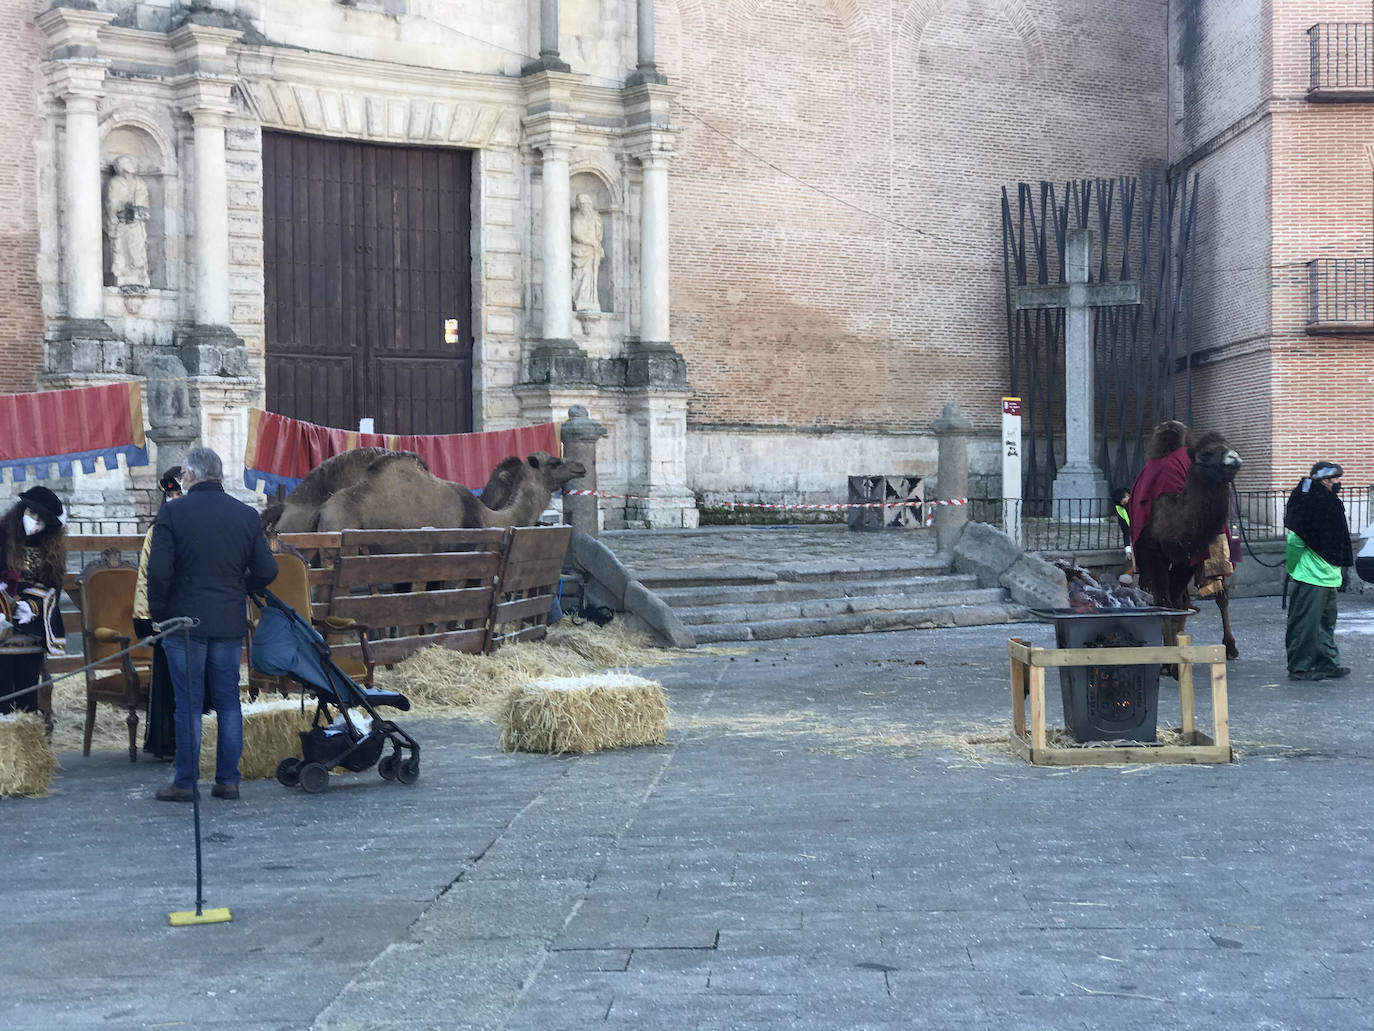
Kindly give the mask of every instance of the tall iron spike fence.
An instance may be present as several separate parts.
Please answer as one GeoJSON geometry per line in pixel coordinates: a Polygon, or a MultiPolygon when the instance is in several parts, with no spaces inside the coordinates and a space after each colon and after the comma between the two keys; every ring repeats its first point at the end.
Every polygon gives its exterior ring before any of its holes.
{"type": "MultiPolygon", "coordinates": [[[[1025,551],[1056,553],[1119,549],[1124,546],[1123,533],[1115,516],[1102,517],[1100,503],[1090,500],[1068,503],[1079,508],[1066,507],[1062,500],[1057,508],[1051,509],[1050,499],[1017,499],[985,498],[969,500],[969,519],[1001,528],[1006,528],[1009,513],[1014,519],[1019,507],[1022,545],[1025,551]]],[[[1252,543],[1282,540],[1287,536],[1283,526],[1283,516],[1290,490],[1265,491],[1241,491],[1237,493],[1239,517],[1234,528],[1237,533],[1243,524],[1245,538],[1252,543]]],[[[1374,486],[1364,490],[1343,494],[1348,522],[1353,534],[1361,533],[1374,523],[1374,486]]]]}
{"type": "Polygon", "coordinates": [[[1015,301],[1017,286],[1066,282],[1064,264],[1068,230],[1091,227],[1095,234],[1090,281],[1137,281],[1141,303],[1093,310],[1095,417],[1098,434],[1097,463],[1112,484],[1128,484],[1144,462],[1144,442],[1153,426],[1167,417],[1192,421],[1191,378],[1193,290],[1192,264],[1197,213],[1198,177],[1193,175],[1071,180],[1060,189],[1048,182],[1018,184],[1014,201],[1006,187],[1002,195],[1004,270],[1010,392],[1023,398],[1023,494],[1047,506],[1039,512],[1028,504],[1027,511],[1047,515],[1058,464],[1054,444],[1063,434],[1065,319],[1060,309],[1018,310],[1015,301]]]}
{"type": "Polygon", "coordinates": [[[1374,24],[1361,22],[1330,22],[1316,24],[1308,29],[1310,69],[1309,92],[1323,89],[1366,90],[1374,88],[1374,24]]]}
{"type": "Polygon", "coordinates": [[[1307,263],[1309,286],[1309,307],[1308,324],[1314,326],[1327,324],[1374,323],[1374,259],[1317,259],[1307,263]]]}

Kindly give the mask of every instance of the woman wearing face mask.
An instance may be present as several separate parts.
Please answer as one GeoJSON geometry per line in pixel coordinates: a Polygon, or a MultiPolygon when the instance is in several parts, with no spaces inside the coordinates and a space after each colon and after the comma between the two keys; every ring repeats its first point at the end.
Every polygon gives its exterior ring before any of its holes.
{"type": "MultiPolygon", "coordinates": [[[[44,654],[62,655],[66,646],[58,603],[66,562],[66,541],[62,501],[49,489],[40,485],[23,492],[0,522],[0,576],[12,607],[12,630],[0,643],[0,697],[32,687],[39,682],[44,654]]],[[[37,711],[37,692],[32,691],[0,703],[0,713],[18,710],[37,711]]]]}

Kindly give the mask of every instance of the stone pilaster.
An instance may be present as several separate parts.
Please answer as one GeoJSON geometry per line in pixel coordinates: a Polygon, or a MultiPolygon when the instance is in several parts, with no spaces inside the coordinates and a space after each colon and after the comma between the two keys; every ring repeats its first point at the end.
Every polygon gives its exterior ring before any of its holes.
{"type": "Polygon", "coordinates": [[[567,72],[571,67],[561,59],[559,40],[559,0],[541,0],[540,9],[540,49],[538,59],[526,64],[523,69],[524,74],[534,74],[542,71],[567,72]]]}
{"type": "Polygon", "coordinates": [[[667,78],[658,69],[655,62],[654,21],[654,0],[638,0],[637,11],[637,68],[627,79],[627,85],[636,85],[644,83],[666,84],[667,78]]]}

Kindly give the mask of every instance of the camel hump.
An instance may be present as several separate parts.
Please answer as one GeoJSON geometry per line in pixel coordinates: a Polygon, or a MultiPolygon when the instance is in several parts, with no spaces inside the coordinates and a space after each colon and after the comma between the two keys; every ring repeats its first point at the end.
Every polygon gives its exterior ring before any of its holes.
{"type": "Polygon", "coordinates": [[[371,478],[391,463],[406,463],[428,471],[428,466],[419,456],[411,452],[397,451],[379,447],[365,447],[352,449],[331,457],[312,469],[290,495],[290,501],[297,505],[321,505],[337,492],[365,478],[371,478]]]}
{"type": "Polygon", "coordinates": [[[1188,444],[1189,430],[1184,423],[1174,420],[1169,420],[1156,425],[1146,445],[1146,459],[1162,458],[1188,444]]]}

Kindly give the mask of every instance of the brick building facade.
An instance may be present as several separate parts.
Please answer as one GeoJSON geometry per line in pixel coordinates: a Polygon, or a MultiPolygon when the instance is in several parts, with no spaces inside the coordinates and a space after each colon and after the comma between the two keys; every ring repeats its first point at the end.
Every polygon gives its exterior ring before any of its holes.
{"type": "Polygon", "coordinates": [[[1362,0],[1185,0],[1172,5],[1169,157],[1174,166],[1199,171],[1204,192],[1197,273],[1197,368],[1193,378],[1195,421],[1225,428],[1246,458],[1242,487],[1291,486],[1318,458],[1342,461],[1350,485],[1374,484],[1374,455],[1367,430],[1374,389],[1367,348],[1374,325],[1371,238],[1374,234],[1374,154],[1374,121],[1370,5],[1362,0]]]}

